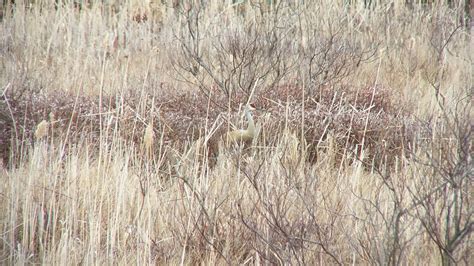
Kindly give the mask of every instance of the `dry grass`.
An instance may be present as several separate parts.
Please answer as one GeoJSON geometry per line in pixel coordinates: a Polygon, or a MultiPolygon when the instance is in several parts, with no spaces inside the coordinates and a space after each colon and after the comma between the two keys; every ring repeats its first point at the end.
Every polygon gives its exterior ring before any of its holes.
{"type": "Polygon", "coordinates": [[[3,7],[0,17],[0,182],[0,261],[9,264],[350,264],[439,264],[472,262],[473,175],[472,100],[474,76],[472,27],[459,24],[465,15],[459,0],[451,8],[436,0],[432,5],[419,4],[409,7],[399,0],[367,9],[360,2],[345,6],[329,0],[269,6],[260,0],[234,6],[221,4],[198,5],[192,1],[154,1],[149,5],[130,0],[112,6],[96,3],[81,6],[67,0],[64,6],[54,7],[54,1],[37,1],[28,7],[21,1],[3,7]],[[234,127],[245,128],[239,109],[249,98],[258,109],[253,116],[263,131],[252,147],[219,148],[214,139],[234,127]],[[193,27],[195,11],[200,23],[193,27]],[[189,36],[199,31],[199,38],[189,36]]]}

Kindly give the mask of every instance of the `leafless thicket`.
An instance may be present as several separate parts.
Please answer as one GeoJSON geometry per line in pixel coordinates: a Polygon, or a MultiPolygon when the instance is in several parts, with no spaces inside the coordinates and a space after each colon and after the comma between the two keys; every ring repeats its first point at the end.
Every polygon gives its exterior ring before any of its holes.
{"type": "Polygon", "coordinates": [[[359,43],[351,42],[344,31],[348,24],[347,17],[333,18],[321,21],[316,19],[318,15],[314,10],[284,2],[279,0],[269,11],[261,12],[260,6],[247,9],[246,17],[241,16],[237,11],[228,7],[218,13],[216,18],[210,21],[202,21],[212,12],[218,12],[201,5],[179,9],[177,18],[179,23],[174,31],[178,42],[171,47],[180,52],[172,55],[172,64],[181,79],[197,87],[207,95],[220,92],[225,94],[231,103],[237,95],[250,95],[253,88],[257,88],[257,94],[270,90],[282,84],[303,85],[309,94],[314,94],[320,86],[328,84],[334,85],[343,78],[349,75],[353,68],[366,61],[373,59],[377,47],[376,43],[368,47],[362,47],[359,43]]]}

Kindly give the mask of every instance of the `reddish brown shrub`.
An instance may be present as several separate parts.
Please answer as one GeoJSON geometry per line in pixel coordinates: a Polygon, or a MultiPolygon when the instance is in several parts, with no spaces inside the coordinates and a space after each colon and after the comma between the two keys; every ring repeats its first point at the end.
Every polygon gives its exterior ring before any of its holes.
{"type": "MultiPolygon", "coordinates": [[[[128,142],[141,143],[146,126],[153,120],[155,135],[162,141],[162,145],[179,147],[207,134],[218,118],[221,125],[216,134],[221,134],[227,129],[226,120],[230,119],[228,112],[225,108],[230,105],[232,115],[237,114],[238,106],[244,104],[248,96],[243,93],[238,95],[229,102],[224,94],[217,91],[211,99],[199,92],[177,92],[163,84],[154,95],[148,95],[132,90],[121,96],[102,96],[102,103],[98,97],[82,96],[60,91],[45,93],[40,92],[24,93],[19,96],[8,94],[2,99],[0,113],[0,123],[2,127],[0,134],[1,151],[3,160],[7,160],[12,142],[15,147],[25,147],[34,142],[33,135],[36,125],[43,120],[51,121],[53,126],[50,133],[67,144],[86,139],[93,143],[106,134],[113,134],[128,142]]],[[[385,164],[401,154],[407,143],[412,137],[410,132],[413,125],[406,111],[394,102],[390,90],[380,87],[375,88],[367,87],[356,89],[348,87],[331,88],[324,87],[317,93],[302,100],[303,92],[298,86],[286,85],[263,90],[255,95],[253,105],[271,115],[271,120],[264,130],[280,133],[285,125],[296,133],[301,132],[302,115],[304,110],[304,136],[309,147],[308,159],[313,162],[317,160],[316,156],[329,131],[335,137],[341,158],[344,153],[360,152],[362,148],[366,151],[368,162],[376,159],[385,164]]],[[[277,134],[270,134],[266,144],[274,143],[277,134]]],[[[257,111],[256,119],[263,114],[257,111]]]]}

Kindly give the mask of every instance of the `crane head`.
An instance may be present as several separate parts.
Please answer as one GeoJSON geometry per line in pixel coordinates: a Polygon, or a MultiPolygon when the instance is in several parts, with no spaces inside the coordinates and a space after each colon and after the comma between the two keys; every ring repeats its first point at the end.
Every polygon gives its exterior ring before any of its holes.
{"type": "Polygon", "coordinates": [[[252,111],[256,110],[255,106],[254,105],[249,103],[250,104],[246,104],[244,108],[245,111],[252,111]]]}

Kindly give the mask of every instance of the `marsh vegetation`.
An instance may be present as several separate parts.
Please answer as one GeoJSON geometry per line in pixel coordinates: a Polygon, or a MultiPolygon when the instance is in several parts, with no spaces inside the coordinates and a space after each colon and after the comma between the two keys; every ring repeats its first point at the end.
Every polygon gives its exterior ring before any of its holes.
{"type": "Polygon", "coordinates": [[[473,259],[473,139],[474,45],[470,1],[329,1],[134,1],[22,1],[3,1],[0,19],[0,262],[7,264],[299,264],[468,265],[473,259]],[[251,141],[218,147],[215,140],[231,132],[253,132],[251,141]],[[250,102],[255,108],[250,115],[246,107],[250,102]]]}

